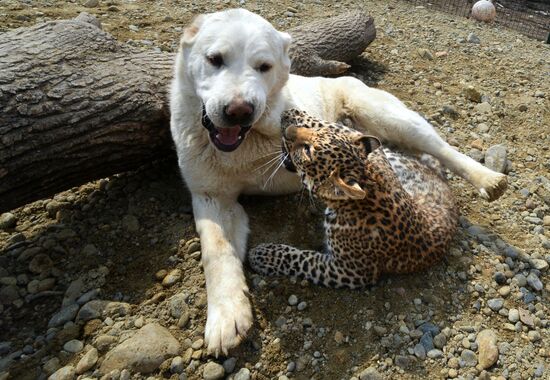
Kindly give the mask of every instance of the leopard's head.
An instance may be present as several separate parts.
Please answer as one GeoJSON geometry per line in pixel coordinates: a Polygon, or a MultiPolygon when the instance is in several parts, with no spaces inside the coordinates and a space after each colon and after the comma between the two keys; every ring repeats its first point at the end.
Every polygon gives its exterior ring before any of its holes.
{"type": "Polygon", "coordinates": [[[363,199],[367,196],[364,186],[369,180],[366,176],[365,169],[368,165],[369,154],[380,148],[380,142],[377,138],[365,135],[341,124],[322,121],[316,119],[302,111],[293,109],[284,112],[282,118],[284,163],[288,170],[297,172],[300,176],[303,184],[315,195],[322,199],[329,200],[342,200],[363,199]]]}

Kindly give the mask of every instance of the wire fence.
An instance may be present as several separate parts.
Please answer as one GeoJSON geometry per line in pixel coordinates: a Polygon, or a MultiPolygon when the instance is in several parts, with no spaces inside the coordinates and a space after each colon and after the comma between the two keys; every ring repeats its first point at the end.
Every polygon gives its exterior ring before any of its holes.
{"type": "MultiPolygon", "coordinates": [[[[497,0],[493,2],[497,12],[495,23],[502,26],[513,29],[529,37],[545,41],[550,44],[550,0],[497,0]]],[[[433,9],[465,17],[470,17],[472,6],[478,0],[405,0],[411,3],[433,9]]]]}

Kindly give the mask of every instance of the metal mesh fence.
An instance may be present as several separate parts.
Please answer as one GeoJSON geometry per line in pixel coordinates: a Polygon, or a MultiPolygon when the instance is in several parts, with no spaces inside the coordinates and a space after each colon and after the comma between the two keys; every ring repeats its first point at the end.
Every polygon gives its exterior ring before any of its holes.
{"type": "MultiPolygon", "coordinates": [[[[550,0],[497,0],[493,2],[497,12],[495,23],[515,30],[529,37],[550,42],[550,0]]],[[[478,0],[406,0],[407,2],[422,6],[469,18],[473,4],[478,0]]]]}

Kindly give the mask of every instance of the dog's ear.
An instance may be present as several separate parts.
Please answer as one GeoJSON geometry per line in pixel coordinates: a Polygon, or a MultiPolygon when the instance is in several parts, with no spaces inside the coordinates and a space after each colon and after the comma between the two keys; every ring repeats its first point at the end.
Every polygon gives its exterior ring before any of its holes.
{"type": "Polygon", "coordinates": [[[201,26],[206,18],[206,15],[202,14],[195,17],[195,18],[189,26],[185,28],[182,36],[180,42],[180,47],[184,47],[192,45],[199,30],[201,26]]]}
{"type": "Polygon", "coordinates": [[[283,32],[279,32],[279,34],[283,43],[283,49],[285,54],[288,54],[292,38],[289,33],[283,32]]]}

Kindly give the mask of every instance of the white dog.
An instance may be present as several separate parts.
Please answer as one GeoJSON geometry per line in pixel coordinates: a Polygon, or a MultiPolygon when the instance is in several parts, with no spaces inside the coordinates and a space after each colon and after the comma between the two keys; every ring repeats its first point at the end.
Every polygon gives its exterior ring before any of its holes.
{"type": "Polygon", "coordinates": [[[208,305],[205,339],[210,353],[217,355],[237,345],[250,328],[253,321],[242,264],[246,252],[248,217],[236,198],[243,193],[281,194],[300,190],[299,178],[279,166],[274,173],[266,172],[261,167],[281,153],[280,114],[287,108],[301,108],[313,116],[330,121],[348,117],[362,130],[390,142],[413,150],[426,152],[436,157],[447,167],[473,184],[485,198],[494,199],[500,196],[506,187],[506,176],[492,171],[450,147],[425,120],[389,93],[371,88],[354,78],[306,78],[289,74],[290,62],[288,52],[292,37],[279,31],[261,17],[240,8],[216,13],[198,16],[184,32],[175,63],[175,72],[171,90],[171,129],[182,174],[192,194],[194,215],[202,246],[202,263],[205,271],[208,305]]]}

